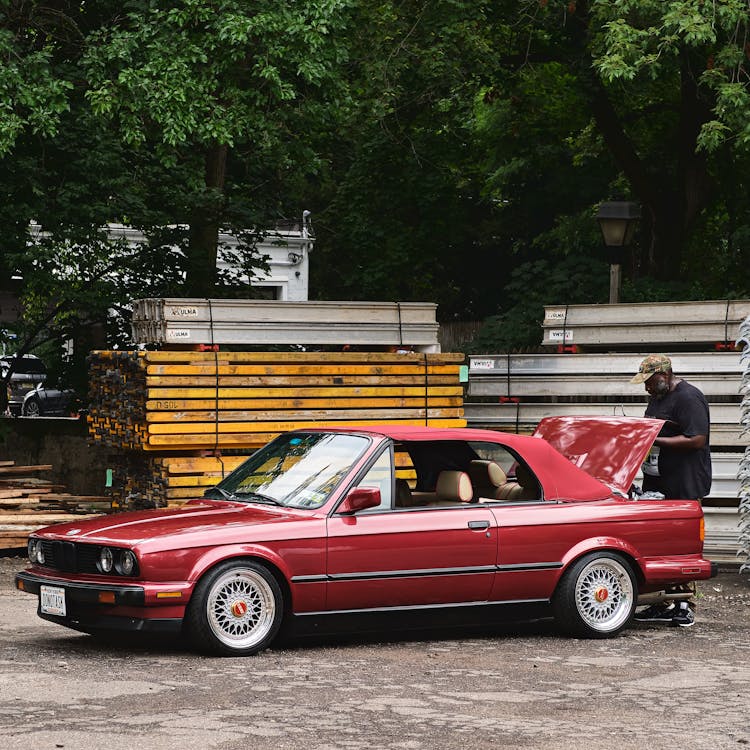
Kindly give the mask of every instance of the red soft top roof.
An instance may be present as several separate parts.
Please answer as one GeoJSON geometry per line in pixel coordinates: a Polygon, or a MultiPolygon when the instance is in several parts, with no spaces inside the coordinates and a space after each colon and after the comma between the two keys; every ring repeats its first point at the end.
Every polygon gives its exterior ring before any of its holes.
{"type": "Polygon", "coordinates": [[[527,463],[542,484],[545,500],[596,500],[608,498],[612,493],[609,487],[575,465],[555,449],[543,438],[475,428],[451,428],[390,424],[360,427],[348,425],[303,429],[299,432],[353,432],[383,436],[400,442],[419,441],[456,441],[489,442],[505,446],[518,453],[527,463]]]}

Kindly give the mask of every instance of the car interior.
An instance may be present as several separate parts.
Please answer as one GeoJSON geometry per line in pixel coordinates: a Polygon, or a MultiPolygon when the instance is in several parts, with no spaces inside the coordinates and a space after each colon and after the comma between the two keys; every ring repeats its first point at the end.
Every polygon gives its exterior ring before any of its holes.
{"type": "Polygon", "coordinates": [[[394,508],[446,507],[468,503],[485,503],[539,501],[543,499],[540,483],[525,463],[501,446],[490,444],[471,445],[467,443],[455,444],[447,442],[399,444],[395,446],[396,480],[394,508]],[[488,452],[495,455],[491,458],[484,457],[488,452]]]}

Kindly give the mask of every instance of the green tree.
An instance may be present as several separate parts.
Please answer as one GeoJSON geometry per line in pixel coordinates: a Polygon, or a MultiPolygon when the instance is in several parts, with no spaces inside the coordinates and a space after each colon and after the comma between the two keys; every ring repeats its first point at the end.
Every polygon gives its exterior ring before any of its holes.
{"type": "Polygon", "coordinates": [[[482,193],[474,131],[474,100],[478,89],[493,77],[496,28],[494,3],[459,0],[433,2],[410,0],[403,2],[358,3],[352,24],[350,77],[354,103],[330,144],[325,179],[313,207],[318,238],[313,269],[313,289],[324,298],[431,300],[438,302],[441,319],[473,319],[494,310],[502,282],[504,251],[494,231],[495,206],[482,193]]]}
{"type": "Polygon", "coordinates": [[[706,3],[701,0],[625,0],[615,3],[602,0],[525,0],[519,17],[527,19],[528,53],[524,61],[530,68],[558,61],[576,80],[576,89],[608,154],[625,180],[612,180],[612,191],[625,184],[645,209],[640,265],[648,273],[667,280],[681,278],[690,262],[691,241],[701,233],[701,223],[717,211],[717,182],[723,180],[719,170],[730,162],[735,171],[746,157],[750,97],[747,86],[745,41],[750,15],[747,3],[731,0],[706,3]]]}
{"type": "Polygon", "coordinates": [[[248,211],[240,208],[249,195],[239,196],[237,188],[258,189],[250,180],[259,164],[268,165],[272,159],[281,170],[306,151],[308,169],[314,166],[313,154],[305,148],[306,128],[319,129],[346,93],[339,70],[345,59],[346,0],[307,0],[303,2],[264,0],[249,5],[238,0],[161,2],[130,0],[119,18],[90,36],[82,63],[89,85],[86,95],[95,113],[114,122],[125,143],[137,148],[148,146],[165,167],[189,165],[192,172],[182,192],[189,233],[185,247],[187,258],[186,295],[209,296],[215,288],[218,233],[221,227],[247,229],[248,211]]]}

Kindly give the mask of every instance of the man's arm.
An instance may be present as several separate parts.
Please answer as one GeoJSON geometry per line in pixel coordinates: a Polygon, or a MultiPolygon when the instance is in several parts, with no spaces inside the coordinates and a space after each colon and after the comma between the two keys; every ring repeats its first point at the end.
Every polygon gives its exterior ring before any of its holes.
{"type": "Polygon", "coordinates": [[[683,450],[687,451],[700,449],[706,445],[707,441],[707,435],[701,435],[690,436],[683,435],[678,435],[670,437],[657,437],[654,442],[654,446],[661,447],[667,447],[676,450],[683,450]]]}

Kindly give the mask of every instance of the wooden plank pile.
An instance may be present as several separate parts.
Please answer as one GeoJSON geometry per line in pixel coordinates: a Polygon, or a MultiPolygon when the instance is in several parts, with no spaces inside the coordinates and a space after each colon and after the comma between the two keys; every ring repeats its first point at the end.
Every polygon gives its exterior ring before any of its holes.
{"type": "Polygon", "coordinates": [[[438,337],[439,326],[436,319],[436,304],[423,302],[281,301],[234,299],[147,298],[133,301],[132,339],[137,344],[242,345],[261,345],[278,344],[316,346],[411,346],[423,351],[439,352],[438,337]]]}
{"type": "Polygon", "coordinates": [[[368,352],[242,352],[148,351],[128,352],[98,351],[89,356],[89,434],[92,441],[116,450],[113,489],[116,503],[124,507],[147,507],[151,504],[164,505],[200,495],[241,460],[280,433],[292,429],[341,425],[370,426],[387,423],[456,427],[465,426],[460,372],[464,354],[368,352]]]}
{"type": "Polygon", "coordinates": [[[33,475],[53,469],[52,465],[44,464],[40,465],[18,466],[12,461],[0,461],[0,549],[10,549],[26,546],[29,532],[51,524],[91,517],[112,511],[111,500],[106,497],[73,495],[65,492],[63,487],[33,475]]]}

